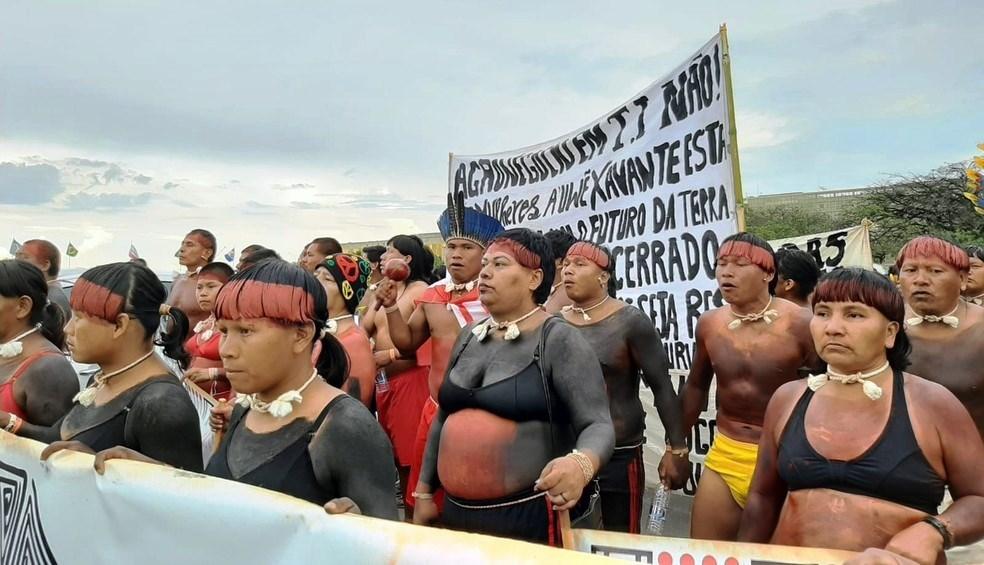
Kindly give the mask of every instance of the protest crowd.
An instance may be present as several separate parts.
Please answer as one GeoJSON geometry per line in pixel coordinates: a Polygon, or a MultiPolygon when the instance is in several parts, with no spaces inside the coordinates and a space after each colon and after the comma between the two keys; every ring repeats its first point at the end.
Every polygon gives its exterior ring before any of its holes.
{"type": "Polygon", "coordinates": [[[216,259],[216,239],[204,228],[188,232],[177,254],[186,271],[169,289],[138,259],[85,270],[66,296],[57,283],[60,251],[46,240],[26,241],[14,259],[0,261],[0,429],[49,444],[42,459],[64,449],[95,454],[95,473],[119,458],[171,466],[270,489],[323,506],[331,514],[348,512],[559,546],[559,515],[565,511],[576,526],[644,534],[644,411],[639,383],[651,389],[667,441],[658,474],[665,489],[680,489],[690,474],[688,436],[717,381],[717,432],[694,498],[690,537],[862,551],[858,563],[936,563],[948,548],[984,538],[984,395],[984,248],[963,248],[930,235],[914,238],[899,251],[891,276],[857,268],[838,268],[823,275],[810,253],[773,247],[755,234],[740,232],[724,239],[716,256],[715,279],[725,304],[699,316],[693,363],[681,392],[672,385],[661,335],[642,311],[616,298],[615,261],[607,246],[575,238],[565,230],[504,229],[498,220],[466,205],[459,192],[437,221],[443,239],[446,276],[435,277],[433,255],[416,235],[395,235],[386,245],[347,255],[333,237],[314,238],[293,263],[259,244],[244,248],[235,269],[216,259]],[[191,388],[214,400],[209,418],[216,446],[206,451],[191,388]],[[64,352],[100,371],[82,388],[64,352]]]}

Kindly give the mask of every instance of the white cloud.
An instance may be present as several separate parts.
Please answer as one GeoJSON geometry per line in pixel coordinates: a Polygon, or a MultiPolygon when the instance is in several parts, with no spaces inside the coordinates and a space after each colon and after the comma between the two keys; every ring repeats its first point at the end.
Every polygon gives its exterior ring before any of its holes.
{"type": "Polygon", "coordinates": [[[783,116],[773,114],[756,112],[739,112],[736,118],[737,125],[739,150],[743,152],[774,147],[784,144],[796,138],[796,131],[790,124],[790,120],[783,116]]]}

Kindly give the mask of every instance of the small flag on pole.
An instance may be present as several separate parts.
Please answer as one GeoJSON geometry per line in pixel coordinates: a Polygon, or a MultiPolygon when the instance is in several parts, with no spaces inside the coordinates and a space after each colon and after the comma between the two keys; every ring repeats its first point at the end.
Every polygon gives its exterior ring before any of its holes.
{"type": "Polygon", "coordinates": [[[235,248],[231,248],[225,255],[224,257],[226,261],[226,262],[231,263],[235,260],[235,248]]]}
{"type": "Polygon", "coordinates": [[[140,258],[139,254],[137,250],[133,244],[131,243],[129,251],[129,257],[131,261],[134,261],[140,258]]]}
{"type": "Polygon", "coordinates": [[[22,246],[16,239],[12,239],[12,242],[9,249],[10,255],[15,255],[21,250],[22,246]]]}
{"type": "Polygon", "coordinates": [[[69,257],[76,257],[78,254],[78,250],[70,241],[66,249],[66,255],[69,257]]]}

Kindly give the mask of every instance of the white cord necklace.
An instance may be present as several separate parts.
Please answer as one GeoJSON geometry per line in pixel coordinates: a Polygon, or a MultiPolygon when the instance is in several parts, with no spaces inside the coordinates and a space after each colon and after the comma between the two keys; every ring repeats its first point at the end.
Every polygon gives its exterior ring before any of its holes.
{"type": "Polygon", "coordinates": [[[194,331],[195,333],[200,335],[201,339],[200,343],[208,342],[214,334],[214,326],[216,321],[213,313],[207,318],[196,324],[194,331]]]}
{"type": "Polygon", "coordinates": [[[610,296],[606,295],[603,299],[594,305],[587,308],[581,308],[574,305],[570,305],[562,307],[562,312],[573,312],[580,313],[585,322],[591,321],[593,319],[587,313],[594,310],[605,304],[609,300],[610,296]]]}
{"type": "Polygon", "coordinates": [[[529,318],[537,312],[541,310],[540,306],[536,306],[535,308],[523,316],[513,321],[497,322],[490,316],[483,322],[474,327],[472,332],[481,343],[485,340],[491,330],[495,330],[500,331],[505,330],[504,339],[508,341],[514,340],[520,336],[520,332],[518,324],[529,318]]]}
{"type": "Polygon", "coordinates": [[[154,354],[154,350],[151,350],[137,360],[122,368],[105,375],[100,372],[93,379],[94,383],[79,393],[73,398],[73,402],[77,402],[84,407],[88,407],[92,405],[99,390],[103,388],[112,378],[129,370],[134,368],[154,354]]]}
{"type": "Polygon", "coordinates": [[[813,391],[817,391],[829,381],[834,381],[843,384],[851,384],[862,383],[862,389],[865,395],[872,400],[878,400],[883,394],[882,388],[867,379],[878,375],[889,368],[890,364],[887,360],[883,365],[878,368],[868,372],[863,373],[859,372],[850,375],[837,373],[829,369],[826,373],[808,376],[808,387],[813,391]]]}
{"type": "Polygon", "coordinates": [[[769,302],[760,312],[751,314],[744,315],[736,313],[729,303],[729,309],[732,315],[735,319],[727,325],[730,330],[736,329],[746,322],[751,323],[762,319],[767,324],[771,324],[775,318],[779,317],[779,312],[771,308],[774,299],[770,297],[769,302]]]}
{"type": "Polygon", "coordinates": [[[315,368],[308,380],[299,388],[294,390],[290,390],[282,394],[275,400],[268,403],[259,399],[256,393],[252,394],[239,394],[237,398],[237,403],[247,408],[257,410],[258,412],[271,414],[274,418],[284,418],[293,412],[294,404],[300,404],[303,400],[302,392],[319,376],[315,368]]]}
{"type": "Polygon", "coordinates": [[[905,321],[907,326],[915,326],[924,322],[937,323],[942,323],[957,329],[960,321],[958,317],[954,315],[959,307],[960,303],[959,300],[954,308],[947,314],[941,316],[931,315],[920,315],[914,312],[914,317],[908,318],[905,321]]]}
{"type": "Polygon", "coordinates": [[[445,285],[445,291],[449,293],[458,292],[469,292],[473,290],[478,283],[478,279],[473,280],[465,283],[456,283],[450,279],[445,285]]]}
{"type": "Polygon", "coordinates": [[[332,318],[330,318],[326,323],[325,327],[328,333],[332,335],[335,335],[338,329],[338,321],[350,318],[354,318],[352,314],[345,315],[332,318]]]}
{"type": "Polygon", "coordinates": [[[7,358],[12,358],[20,355],[23,351],[23,345],[20,340],[40,330],[41,326],[42,325],[38,324],[26,331],[20,334],[4,344],[0,345],[0,357],[7,358]]]}
{"type": "Polygon", "coordinates": [[[984,306],[984,293],[973,297],[970,297],[966,300],[969,302],[980,306],[984,306]]]}

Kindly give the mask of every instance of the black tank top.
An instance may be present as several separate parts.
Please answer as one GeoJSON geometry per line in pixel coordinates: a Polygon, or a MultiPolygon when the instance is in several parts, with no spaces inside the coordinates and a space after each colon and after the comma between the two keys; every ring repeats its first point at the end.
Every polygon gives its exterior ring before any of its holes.
{"type": "Polygon", "coordinates": [[[226,437],[220,444],[218,449],[210,460],[205,472],[208,475],[231,480],[275,491],[321,505],[337,497],[335,493],[320,484],[315,474],[308,449],[310,441],[321,425],[325,418],[338,402],[350,397],[340,395],[327,404],[308,431],[269,460],[239,478],[233,476],[228,464],[228,448],[248,410],[238,408],[231,419],[226,437]]]}
{"type": "Polygon", "coordinates": [[[935,515],[943,498],[945,484],[928,462],[918,445],[910,420],[905,397],[903,375],[898,370],[893,373],[893,396],[888,421],[880,437],[860,457],[847,461],[830,460],[819,454],[808,441],[805,426],[805,414],[814,392],[808,388],[798,401],[780,438],[777,461],[778,472],[790,491],[818,488],[825,488],[847,493],[863,495],[892,502],[935,515]]]}

